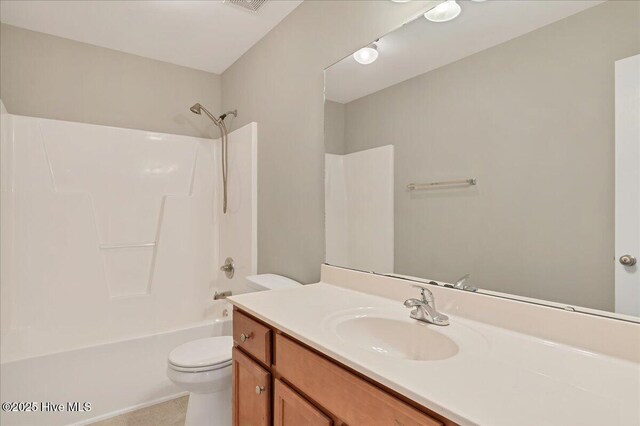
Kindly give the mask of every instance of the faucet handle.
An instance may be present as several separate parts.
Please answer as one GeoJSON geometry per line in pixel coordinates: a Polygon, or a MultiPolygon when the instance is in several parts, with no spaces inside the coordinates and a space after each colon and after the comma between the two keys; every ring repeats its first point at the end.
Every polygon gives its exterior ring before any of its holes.
{"type": "Polygon", "coordinates": [[[408,299],[404,302],[404,306],[408,308],[411,308],[424,305],[424,301],[415,298],[411,298],[409,299],[408,299]]]}
{"type": "Polygon", "coordinates": [[[433,302],[434,298],[432,292],[426,287],[421,285],[415,284],[412,287],[420,289],[420,293],[422,298],[422,301],[425,303],[433,302]]]}

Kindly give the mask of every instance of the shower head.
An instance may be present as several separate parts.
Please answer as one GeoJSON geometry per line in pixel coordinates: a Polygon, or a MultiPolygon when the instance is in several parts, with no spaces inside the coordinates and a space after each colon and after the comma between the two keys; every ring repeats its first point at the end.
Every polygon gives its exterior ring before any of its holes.
{"type": "Polygon", "coordinates": [[[201,110],[202,106],[198,103],[197,103],[190,108],[191,112],[192,112],[199,115],[201,114],[201,110]]]}
{"type": "Polygon", "coordinates": [[[195,103],[190,109],[190,111],[194,113],[199,115],[203,112],[213,121],[216,126],[220,127],[222,122],[222,120],[217,118],[212,114],[204,107],[199,103],[195,103]]]}

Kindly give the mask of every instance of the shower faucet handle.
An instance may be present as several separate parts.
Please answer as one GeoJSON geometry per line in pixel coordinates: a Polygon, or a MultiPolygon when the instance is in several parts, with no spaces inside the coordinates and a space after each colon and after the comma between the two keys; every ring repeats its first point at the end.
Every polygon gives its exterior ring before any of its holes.
{"type": "Polygon", "coordinates": [[[235,267],[233,258],[229,257],[225,260],[224,266],[223,264],[220,268],[221,271],[225,272],[226,277],[229,279],[233,278],[235,271],[235,267]]]}

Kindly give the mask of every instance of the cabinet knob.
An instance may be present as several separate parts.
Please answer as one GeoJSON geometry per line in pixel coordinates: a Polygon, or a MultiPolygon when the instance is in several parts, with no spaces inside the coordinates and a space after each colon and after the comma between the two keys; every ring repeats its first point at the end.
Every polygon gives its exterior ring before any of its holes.
{"type": "Polygon", "coordinates": [[[240,336],[240,340],[243,342],[245,342],[251,338],[251,333],[247,334],[243,333],[240,336]]]}
{"type": "Polygon", "coordinates": [[[631,266],[635,265],[637,261],[636,258],[631,255],[627,255],[629,254],[621,256],[619,260],[622,265],[627,266],[631,266]]]}
{"type": "Polygon", "coordinates": [[[264,390],[265,388],[261,386],[256,386],[255,390],[256,394],[260,395],[264,390]]]}

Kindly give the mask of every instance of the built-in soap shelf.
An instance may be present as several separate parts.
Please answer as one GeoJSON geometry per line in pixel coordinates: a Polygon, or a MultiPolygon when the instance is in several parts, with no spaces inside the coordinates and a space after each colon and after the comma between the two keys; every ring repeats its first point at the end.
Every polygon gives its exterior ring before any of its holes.
{"type": "Polygon", "coordinates": [[[129,242],[103,243],[98,245],[102,253],[105,264],[105,270],[109,287],[109,293],[112,298],[117,298],[148,295],[150,291],[152,278],[152,271],[156,247],[156,241],[150,241],[148,242],[129,242]]]}
{"type": "Polygon", "coordinates": [[[115,298],[149,295],[152,283],[154,261],[157,247],[155,240],[146,242],[131,242],[105,243],[99,244],[105,266],[105,271],[109,288],[110,297],[115,298]]]}

